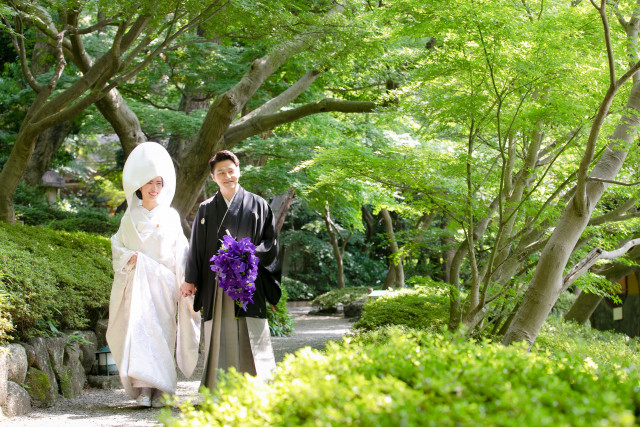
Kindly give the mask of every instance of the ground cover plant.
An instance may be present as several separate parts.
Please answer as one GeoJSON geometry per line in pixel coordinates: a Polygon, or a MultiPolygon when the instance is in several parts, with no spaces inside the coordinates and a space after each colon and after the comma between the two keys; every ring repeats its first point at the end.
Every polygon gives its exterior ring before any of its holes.
{"type": "Polygon", "coordinates": [[[640,377],[637,367],[638,343],[615,334],[604,334],[609,352],[585,356],[586,340],[574,336],[596,336],[600,333],[578,325],[560,326],[553,323],[542,331],[541,337],[547,344],[528,353],[521,345],[505,346],[488,340],[476,342],[460,339],[455,335],[398,327],[387,327],[348,338],[337,344],[330,343],[325,353],[307,348],[285,358],[270,384],[262,384],[254,379],[231,372],[221,382],[218,390],[206,397],[197,411],[187,403],[178,417],[164,416],[165,425],[204,425],[283,426],[340,425],[392,426],[401,425],[442,426],[463,425],[519,426],[526,425],[619,426],[634,425],[640,402],[637,397],[640,377]]]}
{"type": "Polygon", "coordinates": [[[437,331],[447,323],[449,298],[445,287],[437,287],[437,282],[433,283],[427,286],[417,286],[412,289],[404,289],[391,292],[365,304],[360,318],[354,325],[354,329],[370,330],[389,325],[398,325],[413,328],[437,331]]]}
{"type": "Polygon", "coordinates": [[[107,312],[112,279],[111,251],[109,240],[105,237],[79,232],[72,233],[27,226],[16,226],[0,223],[0,293],[3,297],[0,306],[4,319],[8,313],[14,330],[7,331],[13,339],[23,339],[64,329],[80,329],[93,327],[107,312]]]}

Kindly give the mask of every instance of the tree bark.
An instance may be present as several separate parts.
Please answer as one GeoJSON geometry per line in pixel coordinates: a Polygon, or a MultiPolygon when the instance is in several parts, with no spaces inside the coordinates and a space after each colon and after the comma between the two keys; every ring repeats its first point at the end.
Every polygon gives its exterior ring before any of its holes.
{"type": "Polygon", "coordinates": [[[337,233],[334,229],[333,222],[330,217],[330,213],[328,203],[325,207],[325,211],[323,217],[327,231],[329,234],[331,246],[332,246],[337,266],[336,276],[338,289],[344,289],[345,287],[344,273],[343,256],[338,242],[337,233]]]}
{"type": "Polygon", "coordinates": [[[272,209],[276,218],[276,233],[280,233],[290,206],[295,194],[295,190],[292,188],[289,192],[279,195],[275,197],[271,204],[272,209]]]}
{"type": "Polygon", "coordinates": [[[34,187],[38,185],[43,175],[48,169],[52,159],[62,145],[67,136],[71,133],[75,126],[68,121],[52,126],[40,134],[37,140],[31,157],[24,175],[24,180],[30,186],[34,187]]]}
{"type": "Polygon", "coordinates": [[[389,212],[386,208],[382,208],[381,213],[384,219],[386,232],[387,234],[391,250],[391,255],[389,258],[389,269],[393,268],[395,272],[394,282],[395,286],[400,288],[405,286],[404,277],[404,273],[402,261],[402,257],[398,256],[399,250],[393,227],[393,223],[389,212]]]}

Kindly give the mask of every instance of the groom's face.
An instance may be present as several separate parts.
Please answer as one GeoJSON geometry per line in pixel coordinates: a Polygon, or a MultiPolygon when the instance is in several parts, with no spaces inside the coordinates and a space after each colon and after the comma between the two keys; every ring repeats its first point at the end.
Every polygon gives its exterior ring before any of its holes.
{"type": "Polygon", "coordinates": [[[236,188],[238,184],[238,180],[240,176],[240,172],[239,167],[234,164],[232,160],[225,160],[218,162],[214,165],[214,170],[212,174],[212,178],[220,188],[221,190],[225,189],[235,193],[236,188]]]}

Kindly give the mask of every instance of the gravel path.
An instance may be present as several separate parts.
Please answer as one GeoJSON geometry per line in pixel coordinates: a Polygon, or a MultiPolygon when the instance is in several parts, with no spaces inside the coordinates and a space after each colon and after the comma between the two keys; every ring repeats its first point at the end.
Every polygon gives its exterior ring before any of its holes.
{"type": "MultiPolygon", "coordinates": [[[[68,427],[83,426],[149,426],[158,425],[158,417],[160,409],[138,407],[135,401],[131,400],[122,389],[116,390],[106,390],[87,388],[81,396],[73,399],[61,399],[53,408],[37,409],[25,416],[0,419],[0,424],[8,426],[37,426],[46,427],[63,426],[68,427]]],[[[285,355],[307,346],[319,349],[323,347],[326,340],[339,340],[352,326],[351,320],[335,315],[309,315],[310,306],[294,306],[288,308],[294,321],[295,333],[288,337],[271,337],[277,362],[282,361],[285,355]]],[[[180,402],[188,400],[196,401],[202,370],[203,354],[193,375],[189,380],[179,376],[176,395],[180,402]]]]}

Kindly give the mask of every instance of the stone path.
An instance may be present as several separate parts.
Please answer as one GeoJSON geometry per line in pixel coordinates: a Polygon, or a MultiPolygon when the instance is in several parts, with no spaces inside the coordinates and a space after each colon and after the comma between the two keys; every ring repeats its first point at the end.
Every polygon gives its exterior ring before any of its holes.
{"type": "MultiPolygon", "coordinates": [[[[89,388],[80,396],[73,399],[62,399],[53,407],[45,409],[36,409],[27,415],[8,419],[0,419],[2,426],[31,426],[48,427],[63,426],[67,427],[94,426],[157,426],[160,409],[138,407],[135,401],[131,400],[122,389],[116,390],[105,390],[89,388]]],[[[282,361],[285,355],[307,346],[319,349],[323,347],[326,340],[339,340],[352,326],[351,320],[335,315],[309,315],[310,306],[294,306],[288,308],[294,321],[295,333],[288,337],[271,337],[277,362],[282,361]]],[[[192,379],[179,378],[176,395],[180,402],[188,400],[196,401],[202,370],[202,355],[192,379]]]]}

